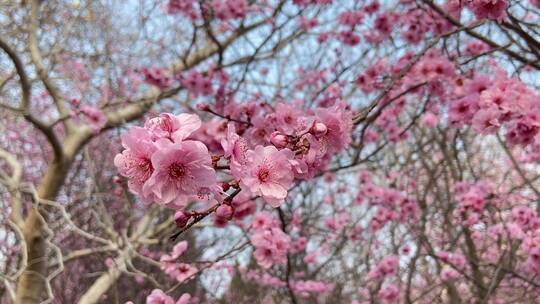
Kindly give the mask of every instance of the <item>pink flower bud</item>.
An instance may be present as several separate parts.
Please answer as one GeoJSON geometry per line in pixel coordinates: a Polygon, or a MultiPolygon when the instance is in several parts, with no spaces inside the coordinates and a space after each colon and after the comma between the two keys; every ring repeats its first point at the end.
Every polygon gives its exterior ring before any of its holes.
{"type": "Polygon", "coordinates": [[[121,184],[122,180],[118,175],[115,175],[113,178],[113,182],[117,184],[121,184]]]}
{"type": "Polygon", "coordinates": [[[109,257],[105,260],[105,266],[106,264],[107,268],[112,268],[114,265],[115,264],[113,259],[109,257]]]}
{"type": "Polygon", "coordinates": [[[189,220],[191,216],[182,211],[177,211],[174,216],[174,217],[177,227],[181,228],[185,226],[189,220]]]}
{"type": "Polygon", "coordinates": [[[225,218],[227,219],[231,217],[233,212],[231,206],[224,204],[223,204],[217,208],[216,211],[216,216],[221,218],[225,218]]]}
{"type": "Polygon", "coordinates": [[[204,103],[200,103],[196,105],[196,109],[200,111],[208,111],[209,109],[209,105],[204,103]]]}
{"type": "Polygon", "coordinates": [[[71,100],[71,104],[76,107],[80,105],[80,100],[75,98],[74,98],[72,99],[71,100]]]}
{"type": "Polygon", "coordinates": [[[229,190],[230,188],[230,184],[226,182],[222,182],[221,185],[222,190],[225,192],[229,190]]]}
{"type": "Polygon", "coordinates": [[[311,129],[311,133],[317,137],[325,135],[327,132],[327,127],[325,124],[318,122],[314,124],[314,125],[311,129]]]}
{"type": "Polygon", "coordinates": [[[282,148],[286,146],[288,142],[286,135],[282,134],[278,131],[276,131],[271,134],[271,143],[275,146],[279,148],[282,148]]]}

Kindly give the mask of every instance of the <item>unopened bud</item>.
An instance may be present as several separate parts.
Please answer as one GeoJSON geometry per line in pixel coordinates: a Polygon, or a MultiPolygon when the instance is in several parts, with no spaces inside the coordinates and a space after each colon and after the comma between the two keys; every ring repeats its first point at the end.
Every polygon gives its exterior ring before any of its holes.
{"type": "Polygon", "coordinates": [[[216,216],[222,218],[229,219],[232,215],[233,212],[232,207],[226,204],[221,204],[216,210],[216,216]]]}
{"type": "Polygon", "coordinates": [[[326,134],[328,130],[326,125],[322,123],[318,122],[316,123],[315,123],[311,129],[311,133],[316,136],[322,136],[326,134]]]}
{"type": "Polygon", "coordinates": [[[189,215],[182,211],[177,211],[174,216],[175,222],[178,227],[180,228],[185,227],[190,218],[190,215],[189,215]]]}
{"type": "Polygon", "coordinates": [[[226,182],[222,182],[221,185],[222,190],[225,192],[229,190],[230,188],[230,184],[226,182]]]}
{"type": "Polygon", "coordinates": [[[282,134],[278,131],[276,131],[271,134],[271,143],[275,146],[279,148],[282,148],[286,146],[288,142],[287,136],[283,134],[282,134]]]}

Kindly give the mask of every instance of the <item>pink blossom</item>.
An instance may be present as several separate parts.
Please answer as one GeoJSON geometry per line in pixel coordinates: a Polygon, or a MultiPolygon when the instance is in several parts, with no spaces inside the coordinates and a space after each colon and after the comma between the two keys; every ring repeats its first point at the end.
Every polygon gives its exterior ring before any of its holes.
{"type": "Polygon", "coordinates": [[[450,104],[449,113],[449,120],[451,125],[456,126],[462,126],[469,123],[473,117],[478,108],[478,97],[474,95],[468,95],[458,100],[454,101],[450,104]]]}
{"type": "Polygon", "coordinates": [[[380,4],[377,0],[373,0],[370,4],[364,6],[364,10],[367,14],[371,15],[378,11],[380,8],[380,4]]]}
{"type": "Polygon", "coordinates": [[[465,54],[470,55],[468,56],[473,56],[481,54],[485,52],[489,49],[489,46],[483,42],[481,41],[475,40],[468,43],[465,49],[465,54]]]}
{"type": "Polygon", "coordinates": [[[198,72],[193,70],[186,75],[181,75],[179,76],[181,84],[192,94],[196,97],[201,95],[204,96],[211,95],[213,92],[212,83],[212,79],[210,75],[206,76],[198,72]]]}
{"type": "Polygon", "coordinates": [[[98,133],[102,128],[106,126],[107,122],[107,118],[105,114],[98,108],[85,105],[81,107],[80,112],[83,114],[90,126],[94,133],[98,133]]]}
{"type": "Polygon", "coordinates": [[[536,247],[531,248],[529,252],[528,253],[528,257],[527,264],[531,266],[535,272],[540,272],[540,246],[536,246],[536,247]]]}
{"type": "Polygon", "coordinates": [[[198,271],[199,270],[195,267],[190,265],[191,264],[180,263],[177,267],[172,276],[174,276],[177,281],[182,282],[192,278],[198,271]]]}
{"type": "Polygon", "coordinates": [[[508,6],[508,0],[467,0],[467,4],[473,12],[477,18],[481,19],[485,18],[494,19],[500,21],[506,18],[506,9],[508,6]]]}
{"type": "Polygon", "coordinates": [[[185,253],[188,247],[188,245],[187,241],[181,241],[173,247],[172,254],[172,258],[175,259],[176,259],[185,253]]]}
{"type": "Polygon", "coordinates": [[[241,220],[248,216],[252,214],[256,211],[256,204],[251,198],[250,194],[246,192],[241,192],[233,199],[232,204],[234,207],[234,211],[233,218],[237,220],[241,220]]]}
{"type": "Polygon", "coordinates": [[[300,16],[299,23],[300,27],[304,30],[309,30],[317,26],[318,25],[318,21],[317,18],[305,18],[304,16],[300,16]]]}
{"type": "Polygon", "coordinates": [[[508,94],[502,90],[498,86],[493,88],[487,89],[482,92],[480,98],[480,105],[483,107],[493,107],[497,108],[502,111],[507,112],[511,107],[511,106],[508,94]]]}
{"type": "Polygon", "coordinates": [[[255,249],[254,256],[258,264],[262,267],[267,269],[276,264],[285,264],[291,241],[290,237],[278,228],[268,228],[270,229],[256,230],[251,236],[251,242],[255,249]]]}
{"type": "Polygon", "coordinates": [[[205,145],[199,141],[186,141],[175,143],[160,141],[160,149],[153,154],[151,159],[154,172],[144,185],[143,192],[147,195],[151,193],[158,199],[160,204],[170,204],[176,208],[184,208],[190,199],[196,196],[200,196],[212,191],[217,187],[215,171],[212,167],[212,163],[211,158],[205,145]]]}
{"type": "Polygon", "coordinates": [[[145,195],[142,190],[144,184],[150,177],[154,171],[154,168],[151,162],[151,157],[157,148],[151,139],[151,135],[146,129],[138,127],[132,127],[127,133],[122,135],[122,144],[125,149],[121,154],[117,154],[114,159],[114,163],[120,174],[128,178],[128,186],[131,191],[141,196],[144,202],[150,202],[153,198],[153,194],[145,195]]]}
{"type": "Polygon", "coordinates": [[[187,213],[183,211],[180,210],[175,212],[174,219],[177,226],[178,227],[183,228],[181,227],[185,227],[189,220],[191,216],[187,213]]]}
{"type": "Polygon", "coordinates": [[[316,120],[321,123],[322,123],[327,127],[327,131],[324,135],[319,137],[318,139],[325,148],[331,153],[340,151],[347,147],[351,143],[352,121],[352,115],[350,110],[346,109],[346,105],[343,103],[338,103],[330,108],[319,108],[315,109],[316,120]]]}
{"type": "Polygon", "coordinates": [[[144,76],[146,82],[157,87],[162,90],[168,88],[172,83],[172,79],[167,75],[167,71],[164,69],[156,67],[152,67],[148,68],[143,68],[141,71],[144,76]]]}
{"type": "Polygon", "coordinates": [[[291,185],[294,177],[292,171],[290,161],[293,157],[293,153],[288,149],[278,150],[273,146],[257,146],[254,150],[250,150],[246,153],[247,163],[243,169],[241,180],[242,188],[248,190],[256,195],[261,195],[265,201],[269,203],[274,207],[279,207],[287,196],[287,192],[291,185]]]}
{"type": "Polygon", "coordinates": [[[398,301],[399,295],[399,290],[395,285],[391,284],[387,284],[381,288],[378,294],[379,298],[385,303],[395,303],[398,301]]]}
{"type": "Polygon", "coordinates": [[[169,0],[166,7],[168,15],[169,14],[182,14],[194,20],[198,19],[199,15],[195,9],[196,1],[194,0],[169,0]]]}
{"type": "Polygon", "coordinates": [[[227,130],[227,136],[221,140],[221,145],[224,151],[224,157],[230,158],[230,164],[231,172],[235,178],[241,178],[243,168],[247,163],[247,153],[249,149],[248,143],[244,138],[239,136],[236,132],[235,124],[229,124],[227,130]]]}
{"type": "Polygon", "coordinates": [[[217,17],[218,18],[223,20],[236,19],[245,17],[248,8],[248,4],[246,0],[212,0],[212,7],[217,17]]]}
{"type": "Polygon", "coordinates": [[[393,19],[394,15],[391,15],[393,14],[386,12],[384,12],[380,14],[375,18],[374,25],[375,29],[380,32],[381,35],[386,37],[390,35],[393,29],[394,23],[392,19],[393,19]]]}
{"type": "Polygon", "coordinates": [[[309,296],[309,293],[314,293],[318,295],[330,292],[334,288],[334,284],[309,280],[304,281],[300,280],[292,282],[292,289],[304,296],[307,297],[309,296]]]}
{"type": "Polygon", "coordinates": [[[277,129],[285,134],[292,135],[294,131],[298,128],[298,120],[303,114],[295,107],[289,104],[281,103],[281,102],[276,104],[275,109],[275,114],[277,122],[277,129]]]}
{"type": "Polygon", "coordinates": [[[294,252],[299,252],[303,251],[306,247],[308,242],[308,239],[305,237],[299,237],[298,239],[294,240],[293,244],[293,248],[294,252]]]}
{"type": "Polygon", "coordinates": [[[113,259],[110,257],[108,257],[105,261],[105,266],[106,264],[107,268],[111,268],[114,267],[115,263],[114,259],[113,259]]]}
{"type": "Polygon", "coordinates": [[[176,142],[182,141],[190,136],[194,132],[201,127],[201,119],[196,115],[183,113],[178,115],[174,115],[169,113],[162,113],[160,116],[147,120],[144,127],[150,131],[153,140],[155,141],[161,138],[166,138],[176,142]]]}
{"type": "Polygon", "coordinates": [[[312,251],[307,254],[306,255],[303,260],[306,264],[313,264],[317,262],[318,254],[318,252],[314,250],[315,251],[312,251]]]}
{"type": "Polygon", "coordinates": [[[161,264],[161,268],[166,274],[180,282],[190,279],[198,272],[197,268],[189,264],[176,262],[167,257],[162,257],[160,260],[161,264]]]}
{"type": "Polygon", "coordinates": [[[444,281],[451,281],[457,279],[460,275],[458,272],[451,268],[446,268],[441,271],[441,279],[444,281]]]}
{"type": "Polygon", "coordinates": [[[428,127],[432,128],[436,126],[437,125],[439,121],[439,117],[436,115],[430,112],[429,112],[425,114],[423,120],[425,126],[428,127]]]}
{"type": "Polygon", "coordinates": [[[501,125],[499,119],[501,115],[499,110],[493,107],[488,107],[490,108],[481,109],[474,114],[472,121],[472,125],[474,129],[478,132],[482,134],[492,134],[496,132],[501,125]]]}
{"type": "Polygon", "coordinates": [[[185,293],[183,294],[182,294],[180,298],[179,298],[175,304],[189,304],[194,302],[190,301],[193,299],[190,294],[186,293],[185,293]]]}
{"type": "Polygon", "coordinates": [[[530,116],[523,116],[519,118],[514,120],[509,123],[507,129],[506,138],[509,144],[514,145],[528,145],[533,142],[535,137],[538,133],[540,129],[540,121],[536,117],[530,116]]]}
{"type": "Polygon", "coordinates": [[[338,23],[342,25],[346,25],[352,27],[353,27],[362,23],[363,19],[364,16],[362,11],[346,11],[341,13],[338,17],[338,23]]]}
{"type": "Polygon", "coordinates": [[[184,254],[187,249],[188,245],[187,241],[181,241],[173,247],[173,249],[170,255],[166,254],[160,257],[160,262],[165,264],[170,265],[174,264],[178,258],[184,254]]]}
{"type": "Polygon", "coordinates": [[[484,91],[488,89],[492,85],[492,81],[488,76],[484,75],[478,75],[471,79],[466,81],[464,85],[464,89],[465,93],[469,95],[473,95],[474,97],[478,97],[484,91]]]}
{"type": "Polygon", "coordinates": [[[337,38],[345,44],[350,46],[354,46],[359,44],[361,40],[361,36],[355,33],[351,30],[346,30],[348,31],[343,31],[339,32],[337,38]]]}
{"type": "Polygon", "coordinates": [[[175,304],[175,301],[170,296],[166,295],[163,291],[158,289],[154,289],[151,294],[147,297],[146,302],[146,304],[175,304]]]}
{"type": "Polygon", "coordinates": [[[271,228],[277,226],[278,224],[275,218],[269,212],[265,211],[260,211],[262,212],[257,212],[254,216],[251,224],[253,229],[256,230],[263,230],[271,228]]]}

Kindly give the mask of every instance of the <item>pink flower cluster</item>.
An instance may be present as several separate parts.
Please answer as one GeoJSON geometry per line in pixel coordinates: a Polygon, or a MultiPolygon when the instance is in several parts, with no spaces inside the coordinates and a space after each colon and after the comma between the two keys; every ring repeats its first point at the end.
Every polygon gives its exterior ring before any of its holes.
{"type": "Polygon", "coordinates": [[[253,281],[262,286],[270,287],[275,288],[282,288],[288,285],[283,281],[277,277],[273,276],[266,272],[260,272],[253,270],[248,271],[244,268],[240,268],[243,276],[243,280],[247,282],[253,282],[253,281]]]}
{"type": "Polygon", "coordinates": [[[169,0],[166,9],[168,14],[182,14],[194,20],[198,19],[199,15],[195,8],[197,1],[193,0],[169,0]]]}
{"type": "Polygon", "coordinates": [[[491,192],[490,187],[485,183],[480,182],[473,184],[462,182],[457,184],[455,188],[458,205],[454,211],[454,215],[457,219],[461,219],[465,225],[469,226],[478,223],[482,215],[484,209],[487,203],[487,197],[491,192]]]}
{"type": "Polygon", "coordinates": [[[386,225],[386,223],[396,220],[403,223],[409,220],[417,220],[418,206],[415,200],[408,198],[404,192],[392,189],[376,186],[368,177],[364,177],[363,184],[358,194],[359,199],[367,199],[370,204],[377,207],[374,217],[372,218],[370,226],[371,230],[376,231],[380,229],[386,225]]]}
{"type": "Polygon", "coordinates": [[[508,0],[467,0],[466,3],[473,12],[478,19],[488,18],[497,20],[502,21],[506,16],[506,9],[508,6],[508,0]]]}
{"type": "Polygon", "coordinates": [[[448,268],[444,268],[441,272],[441,280],[444,281],[451,281],[455,280],[460,277],[460,273],[457,271],[451,268],[447,267],[448,268]]]}
{"type": "Polygon", "coordinates": [[[341,13],[338,17],[338,23],[342,25],[351,26],[349,27],[354,27],[362,23],[363,22],[364,14],[363,12],[358,10],[359,11],[346,11],[341,13]]]}
{"type": "MultiPolygon", "coordinates": [[[[314,294],[319,295],[331,292],[334,288],[334,284],[325,282],[310,280],[290,279],[290,288],[301,297],[309,297],[314,294]]],[[[241,270],[243,279],[247,282],[253,282],[253,281],[262,286],[274,288],[283,288],[287,286],[287,283],[280,279],[266,272],[260,272],[253,270],[247,271],[245,268],[241,270]]]]}
{"type": "Polygon", "coordinates": [[[364,93],[370,93],[383,88],[382,78],[385,74],[389,72],[387,62],[384,60],[378,60],[371,65],[367,67],[365,71],[356,78],[356,83],[364,93]]]}
{"type": "MultiPolygon", "coordinates": [[[[189,114],[174,115],[166,113],[147,121],[143,127],[134,127],[121,137],[124,150],[114,158],[120,174],[128,179],[129,189],[140,196],[144,202],[156,202],[175,209],[183,209],[192,201],[200,200],[221,202],[223,189],[229,189],[228,183],[219,188],[214,168],[223,162],[242,190],[252,196],[259,196],[274,207],[280,207],[295,179],[309,179],[330,163],[332,156],[346,148],[351,141],[352,114],[347,105],[335,98],[326,100],[327,107],[318,107],[305,113],[298,107],[278,102],[273,109],[264,104],[250,103],[240,105],[233,102],[223,105],[224,113],[216,115],[229,117],[232,122],[220,124],[214,120],[202,125],[198,116],[189,114]],[[208,147],[214,154],[224,156],[212,159],[208,147]]],[[[223,205],[221,219],[230,219],[234,212],[223,205]]],[[[215,114],[209,106],[199,108],[215,114]]]]}
{"type": "MultiPolygon", "coordinates": [[[[431,96],[436,96],[441,103],[432,103],[426,109],[425,126],[436,126],[442,113],[442,107],[448,107],[448,124],[455,127],[461,127],[469,125],[476,131],[482,134],[493,134],[500,130],[504,130],[507,142],[511,145],[531,146],[531,150],[538,150],[533,144],[540,141],[537,136],[540,130],[540,92],[526,85],[518,79],[508,77],[506,73],[492,61],[488,62],[488,66],[492,71],[491,75],[475,73],[471,70],[464,74],[458,74],[454,63],[437,51],[430,50],[412,67],[403,80],[402,90],[412,85],[427,82],[427,89],[431,96]]],[[[397,73],[411,58],[411,54],[405,54],[391,69],[381,62],[376,62],[357,78],[356,83],[366,94],[381,89],[383,83],[378,80],[387,73],[397,73]]],[[[375,124],[385,132],[392,142],[401,139],[402,132],[395,122],[395,118],[404,110],[407,101],[403,98],[399,98],[391,103],[376,120],[375,124]]],[[[468,51],[472,54],[486,50],[485,45],[481,44],[468,51]]],[[[427,91],[418,89],[415,93],[422,94],[427,91]]]]}
{"type": "Polygon", "coordinates": [[[245,17],[248,9],[248,4],[246,0],[212,0],[212,7],[217,18],[222,19],[220,20],[239,19],[245,17]]]}
{"type": "Polygon", "coordinates": [[[299,19],[299,26],[306,31],[315,27],[318,25],[318,22],[317,18],[307,18],[303,16],[302,15],[299,19]]]}
{"type": "Polygon", "coordinates": [[[452,105],[450,109],[452,120],[458,123],[470,123],[476,131],[485,134],[495,133],[501,126],[506,126],[506,140],[512,145],[521,145],[525,146],[533,143],[540,129],[540,118],[538,114],[540,109],[540,93],[529,88],[516,79],[510,79],[498,72],[495,77],[479,76],[465,82],[464,89],[467,94],[452,105]]]}
{"type": "Polygon", "coordinates": [[[466,265],[466,261],[467,261],[464,255],[460,252],[456,252],[452,253],[445,251],[440,251],[436,253],[436,257],[440,260],[439,261],[447,265],[449,265],[453,268],[461,270],[465,269],[466,265]]]}
{"type": "Polygon", "coordinates": [[[185,75],[181,75],[179,78],[182,85],[184,87],[192,94],[196,97],[201,95],[204,96],[210,95],[213,93],[212,82],[212,75],[208,75],[206,76],[196,71],[191,71],[185,75]]]}
{"type": "Polygon", "coordinates": [[[166,113],[145,122],[144,128],[138,127],[132,127],[127,133],[122,136],[122,143],[125,150],[114,158],[115,164],[121,174],[128,178],[128,183],[130,190],[137,194],[146,202],[156,202],[177,209],[185,208],[189,202],[197,199],[202,200],[211,200],[217,192],[216,174],[212,166],[212,160],[206,147],[202,142],[186,139],[201,126],[201,122],[197,115],[187,114],[174,115],[166,113]]]}
{"type": "Polygon", "coordinates": [[[392,284],[387,284],[381,288],[378,294],[379,298],[382,302],[383,303],[389,303],[387,304],[394,303],[398,303],[399,301],[400,292],[397,286],[396,286],[392,284]]]}
{"type": "Polygon", "coordinates": [[[312,177],[329,163],[332,156],[346,148],[351,140],[350,136],[352,128],[352,114],[342,102],[337,102],[328,108],[320,107],[305,114],[298,108],[284,103],[277,103],[272,110],[264,104],[249,103],[241,106],[230,102],[224,109],[226,115],[237,122],[229,124],[226,133],[221,141],[224,157],[229,160],[231,173],[240,183],[242,189],[261,197],[267,202],[276,207],[282,203],[294,179],[307,179],[312,177]]]}
{"type": "Polygon", "coordinates": [[[307,298],[313,293],[319,295],[331,292],[334,288],[334,284],[324,282],[309,280],[296,280],[291,283],[291,288],[301,296],[307,298]]]}
{"type": "Polygon", "coordinates": [[[258,264],[262,267],[266,269],[270,268],[273,264],[285,264],[287,260],[287,254],[290,248],[291,242],[291,238],[280,229],[277,226],[277,220],[272,215],[267,212],[261,212],[257,214],[257,218],[253,220],[252,231],[250,238],[252,244],[255,248],[254,256],[258,264]]]}
{"type": "Polygon", "coordinates": [[[160,89],[166,89],[172,84],[173,80],[165,69],[156,67],[151,67],[147,68],[142,68],[141,71],[145,81],[149,84],[153,85],[160,89]]]}
{"type": "Polygon", "coordinates": [[[183,263],[178,262],[179,257],[183,255],[187,249],[188,245],[186,241],[182,241],[175,245],[170,255],[166,254],[161,257],[160,260],[162,270],[171,277],[175,279],[180,282],[183,282],[191,278],[198,272],[197,268],[189,264],[183,263]]]}
{"type": "Polygon", "coordinates": [[[386,256],[377,264],[375,268],[368,273],[368,279],[380,280],[390,275],[396,274],[399,265],[399,261],[397,256],[386,256]]]}

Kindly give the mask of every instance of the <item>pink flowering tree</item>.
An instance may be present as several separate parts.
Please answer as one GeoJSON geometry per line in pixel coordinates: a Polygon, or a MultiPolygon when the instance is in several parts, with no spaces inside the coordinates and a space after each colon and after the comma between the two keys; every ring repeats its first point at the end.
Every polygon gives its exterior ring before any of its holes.
{"type": "Polygon", "coordinates": [[[62,1],[29,0],[0,3],[0,180],[0,303],[146,303],[153,304],[250,303],[535,303],[540,301],[540,55],[540,0],[343,1],[321,0],[262,1],[230,0],[62,1]]]}

